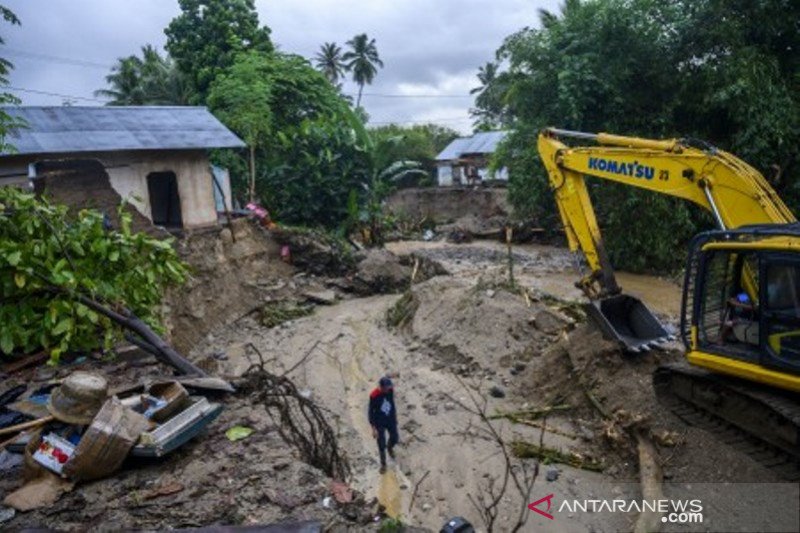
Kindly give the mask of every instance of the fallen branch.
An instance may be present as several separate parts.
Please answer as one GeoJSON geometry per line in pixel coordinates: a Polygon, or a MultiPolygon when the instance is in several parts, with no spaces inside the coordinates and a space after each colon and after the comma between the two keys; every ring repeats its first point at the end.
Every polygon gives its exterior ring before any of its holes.
{"type": "MultiPolygon", "coordinates": [[[[658,454],[652,441],[641,431],[636,432],[642,499],[646,501],[658,501],[664,498],[662,487],[663,475],[658,460],[658,454]]],[[[661,522],[661,513],[654,510],[643,510],[636,522],[634,529],[634,533],[658,533],[661,522]]]]}
{"type": "Polygon", "coordinates": [[[345,454],[339,447],[336,433],[329,423],[326,415],[316,403],[301,394],[294,383],[285,375],[280,376],[273,374],[261,366],[248,371],[246,384],[244,388],[254,402],[262,404],[269,415],[276,423],[279,433],[285,442],[296,449],[300,454],[304,461],[322,470],[331,478],[346,481],[350,476],[350,467],[345,454]]]}
{"type": "MultiPolygon", "coordinates": [[[[120,306],[118,312],[103,304],[82,294],[70,294],[84,305],[108,318],[139,336],[143,342],[139,346],[151,353],[164,362],[176,368],[185,374],[194,374],[200,376],[207,376],[206,372],[189,361],[178,353],[149,327],[145,322],[140,319],[125,307],[120,306]]],[[[54,292],[63,293],[64,291],[57,287],[50,287],[54,292]]]]}
{"type": "Polygon", "coordinates": [[[317,339],[310,349],[306,351],[302,358],[289,369],[282,374],[282,378],[290,374],[299,367],[306,362],[306,361],[314,351],[320,343],[321,341],[317,339]]]}
{"type": "Polygon", "coordinates": [[[518,457],[523,458],[534,458],[546,463],[552,463],[565,464],[579,469],[598,472],[603,472],[604,466],[600,462],[586,459],[575,453],[566,453],[556,449],[523,441],[515,441],[511,443],[512,452],[518,457]]]}
{"type": "Polygon", "coordinates": [[[407,512],[411,513],[419,488],[422,483],[427,477],[430,473],[429,469],[417,482],[414,487],[407,512]]]}
{"type": "Polygon", "coordinates": [[[529,420],[510,416],[506,418],[513,423],[524,425],[547,431],[551,433],[566,437],[575,440],[579,439],[578,435],[564,431],[551,427],[547,427],[545,423],[540,423],[533,420],[529,420]]]}
{"type": "Polygon", "coordinates": [[[527,409],[509,412],[498,412],[495,414],[488,417],[490,419],[494,419],[505,418],[513,421],[512,418],[527,419],[536,419],[550,414],[555,411],[564,411],[572,409],[572,406],[567,404],[560,404],[543,408],[527,409]]]}
{"type": "MultiPolygon", "coordinates": [[[[495,485],[498,479],[493,476],[489,476],[484,486],[479,487],[480,491],[474,498],[472,494],[467,494],[469,500],[481,517],[488,533],[493,532],[501,510],[500,505],[507,500],[507,492],[511,486],[515,488],[521,499],[521,503],[515,523],[505,530],[515,533],[523,528],[530,514],[527,506],[539,472],[539,465],[535,463],[532,474],[524,461],[514,461],[500,432],[492,423],[487,414],[488,399],[476,388],[476,392],[467,387],[461,379],[455,376],[466,393],[472,405],[467,405],[450,395],[446,396],[466,411],[478,417],[482,425],[483,433],[496,444],[499,452],[503,458],[504,466],[499,486],[495,485]]],[[[543,428],[539,438],[543,440],[545,431],[543,428]]]]}
{"type": "Polygon", "coordinates": [[[583,390],[587,398],[590,402],[600,414],[603,418],[608,419],[612,417],[592,392],[588,388],[584,386],[583,390]]]}

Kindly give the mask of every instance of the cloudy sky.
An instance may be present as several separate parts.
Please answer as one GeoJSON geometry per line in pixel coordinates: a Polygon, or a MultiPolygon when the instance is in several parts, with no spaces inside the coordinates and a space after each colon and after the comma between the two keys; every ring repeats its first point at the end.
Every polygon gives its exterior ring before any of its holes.
{"type": "MultiPolygon", "coordinates": [[[[504,37],[525,26],[537,25],[537,8],[556,9],[558,2],[553,0],[255,0],[261,22],[271,27],[273,40],[284,51],[313,57],[322,42],[333,41],[341,44],[357,33],[365,32],[375,38],[385,66],[372,86],[365,88],[363,106],[370,112],[372,124],[434,122],[468,133],[471,123],[468,114],[472,101],[468,91],[477,84],[475,73],[478,66],[492,59],[504,37]]],[[[75,105],[101,105],[103,101],[94,99],[93,90],[104,87],[104,77],[117,58],[134,53],[146,42],[161,46],[165,44],[163,29],[179,11],[177,0],[4,0],[4,4],[18,14],[22,27],[3,26],[1,31],[7,42],[2,54],[15,64],[9,83],[27,105],[61,105],[66,99],[75,105]]],[[[349,83],[344,89],[355,94],[356,88],[349,83]]]]}

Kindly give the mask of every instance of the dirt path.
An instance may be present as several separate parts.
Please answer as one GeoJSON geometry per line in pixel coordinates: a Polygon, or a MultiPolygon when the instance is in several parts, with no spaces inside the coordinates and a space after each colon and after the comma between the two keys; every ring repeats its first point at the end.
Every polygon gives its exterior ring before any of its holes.
{"type": "MultiPolygon", "coordinates": [[[[434,369],[435,361],[415,343],[387,328],[384,316],[400,296],[379,296],[347,301],[334,306],[319,308],[314,315],[268,330],[242,323],[215,341],[223,345],[244,331],[255,332],[250,341],[264,354],[278,354],[274,370],[283,371],[292,367],[319,341],[316,348],[291,375],[300,389],[307,389],[318,403],[331,412],[354,469],[354,485],[369,497],[377,497],[390,516],[401,517],[404,521],[438,530],[447,518],[461,514],[480,524],[470,500],[489,475],[500,475],[502,462],[497,446],[479,433],[477,418],[459,407],[447,395],[465,404],[468,400],[456,377],[448,371],[434,369]],[[401,442],[395,462],[390,462],[388,473],[380,476],[377,450],[366,416],[368,394],[379,378],[387,372],[399,373],[396,383],[401,442]],[[414,507],[410,508],[412,493],[419,482],[414,507]]],[[[539,429],[498,423],[506,437],[538,441],[539,429]]],[[[499,520],[500,525],[509,523],[524,503],[519,496],[509,492],[499,520]]],[[[588,487],[605,482],[602,475],[570,469],[571,483],[579,482],[588,487]]],[[[509,399],[490,399],[490,410],[511,410],[514,406],[509,399]]],[[[547,433],[545,443],[559,447],[569,443],[569,439],[555,433],[547,433]]],[[[544,485],[544,470],[538,483],[544,485]]],[[[565,434],[574,429],[565,425],[565,434]]]]}

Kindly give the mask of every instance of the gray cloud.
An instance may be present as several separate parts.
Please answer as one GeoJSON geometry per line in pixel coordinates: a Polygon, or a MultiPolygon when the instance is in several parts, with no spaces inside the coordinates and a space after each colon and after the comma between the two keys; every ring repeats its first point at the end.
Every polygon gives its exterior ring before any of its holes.
{"type": "MultiPolygon", "coordinates": [[[[385,66],[372,86],[365,88],[363,103],[374,123],[432,121],[464,131],[470,130],[468,111],[472,98],[384,98],[376,95],[467,95],[477,82],[474,76],[478,66],[491,59],[504,38],[524,26],[537,24],[537,8],[556,9],[557,0],[394,0],[256,0],[261,21],[272,29],[274,42],[283,50],[311,58],[323,41],[335,41],[342,44],[356,33],[365,32],[376,39],[385,66]]],[[[178,12],[177,0],[6,0],[5,4],[22,20],[22,27],[1,26],[7,45],[3,54],[16,65],[10,77],[11,86],[37,91],[80,97],[71,101],[77,105],[98,105],[92,91],[103,87],[107,68],[119,57],[131,54],[148,42],[162,47],[165,42],[163,29],[178,12]],[[42,55],[74,59],[68,62],[38,57],[42,55]]],[[[59,105],[66,99],[59,96],[19,91],[24,103],[34,105],[59,105]]],[[[357,88],[349,81],[344,90],[355,94],[357,88]]]]}

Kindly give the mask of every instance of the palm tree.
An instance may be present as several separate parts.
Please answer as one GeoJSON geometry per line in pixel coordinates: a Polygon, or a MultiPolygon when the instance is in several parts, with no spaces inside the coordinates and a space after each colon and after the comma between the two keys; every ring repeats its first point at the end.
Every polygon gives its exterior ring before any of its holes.
{"type": "Polygon", "coordinates": [[[477,76],[481,84],[481,86],[470,89],[470,94],[475,94],[484,92],[490,84],[496,80],[498,71],[498,67],[497,63],[491,62],[487,62],[486,64],[480,67],[477,76]]]}
{"type": "Polygon", "coordinates": [[[103,89],[95,91],[96,96],[104,97],[110,99],[109,105],[142,105],[144,100],[143,90],[141,80],[141,71],[142,61],[137,57],[133,55],[125,58],[120,58],[110,74],[106,76],[106,81],[110,87],[109,89],[103,89]]]}
{"type": "Polygon", "coordinates": [[[162,56],[153,45],[144,45],[141,50],[141,58],[135,55],[119,59],[106,80],[111,88],[95,91],[95,95],[111,99],[107,105],[184,105],[188,103],[190,95],[185,76],[180,72],[171,58],[162,56]]]}
{"type": "Polygon", "coordinates": [[[384,64],[380,59],[377,49],[375,39],[369,39],[366,33],[355,36],[346,43],[351,49],[342,56],[342,60],[346,63],[347,70],[353,72],[353,79],[359,86],[359,90],[356,105],[359,108],[364,85],[371,84],[377,73],[377,67],[383,68],[384,64]]]}
{"type": "Polygon", "coordinates": [[[345,75],[346,67],[342,57],[342,48],[333,42],[326,42],[320,47],[320,51],[315,55],[315,62],[316,66],[326,77],[335,86],[339,79],[345,75]]]}

